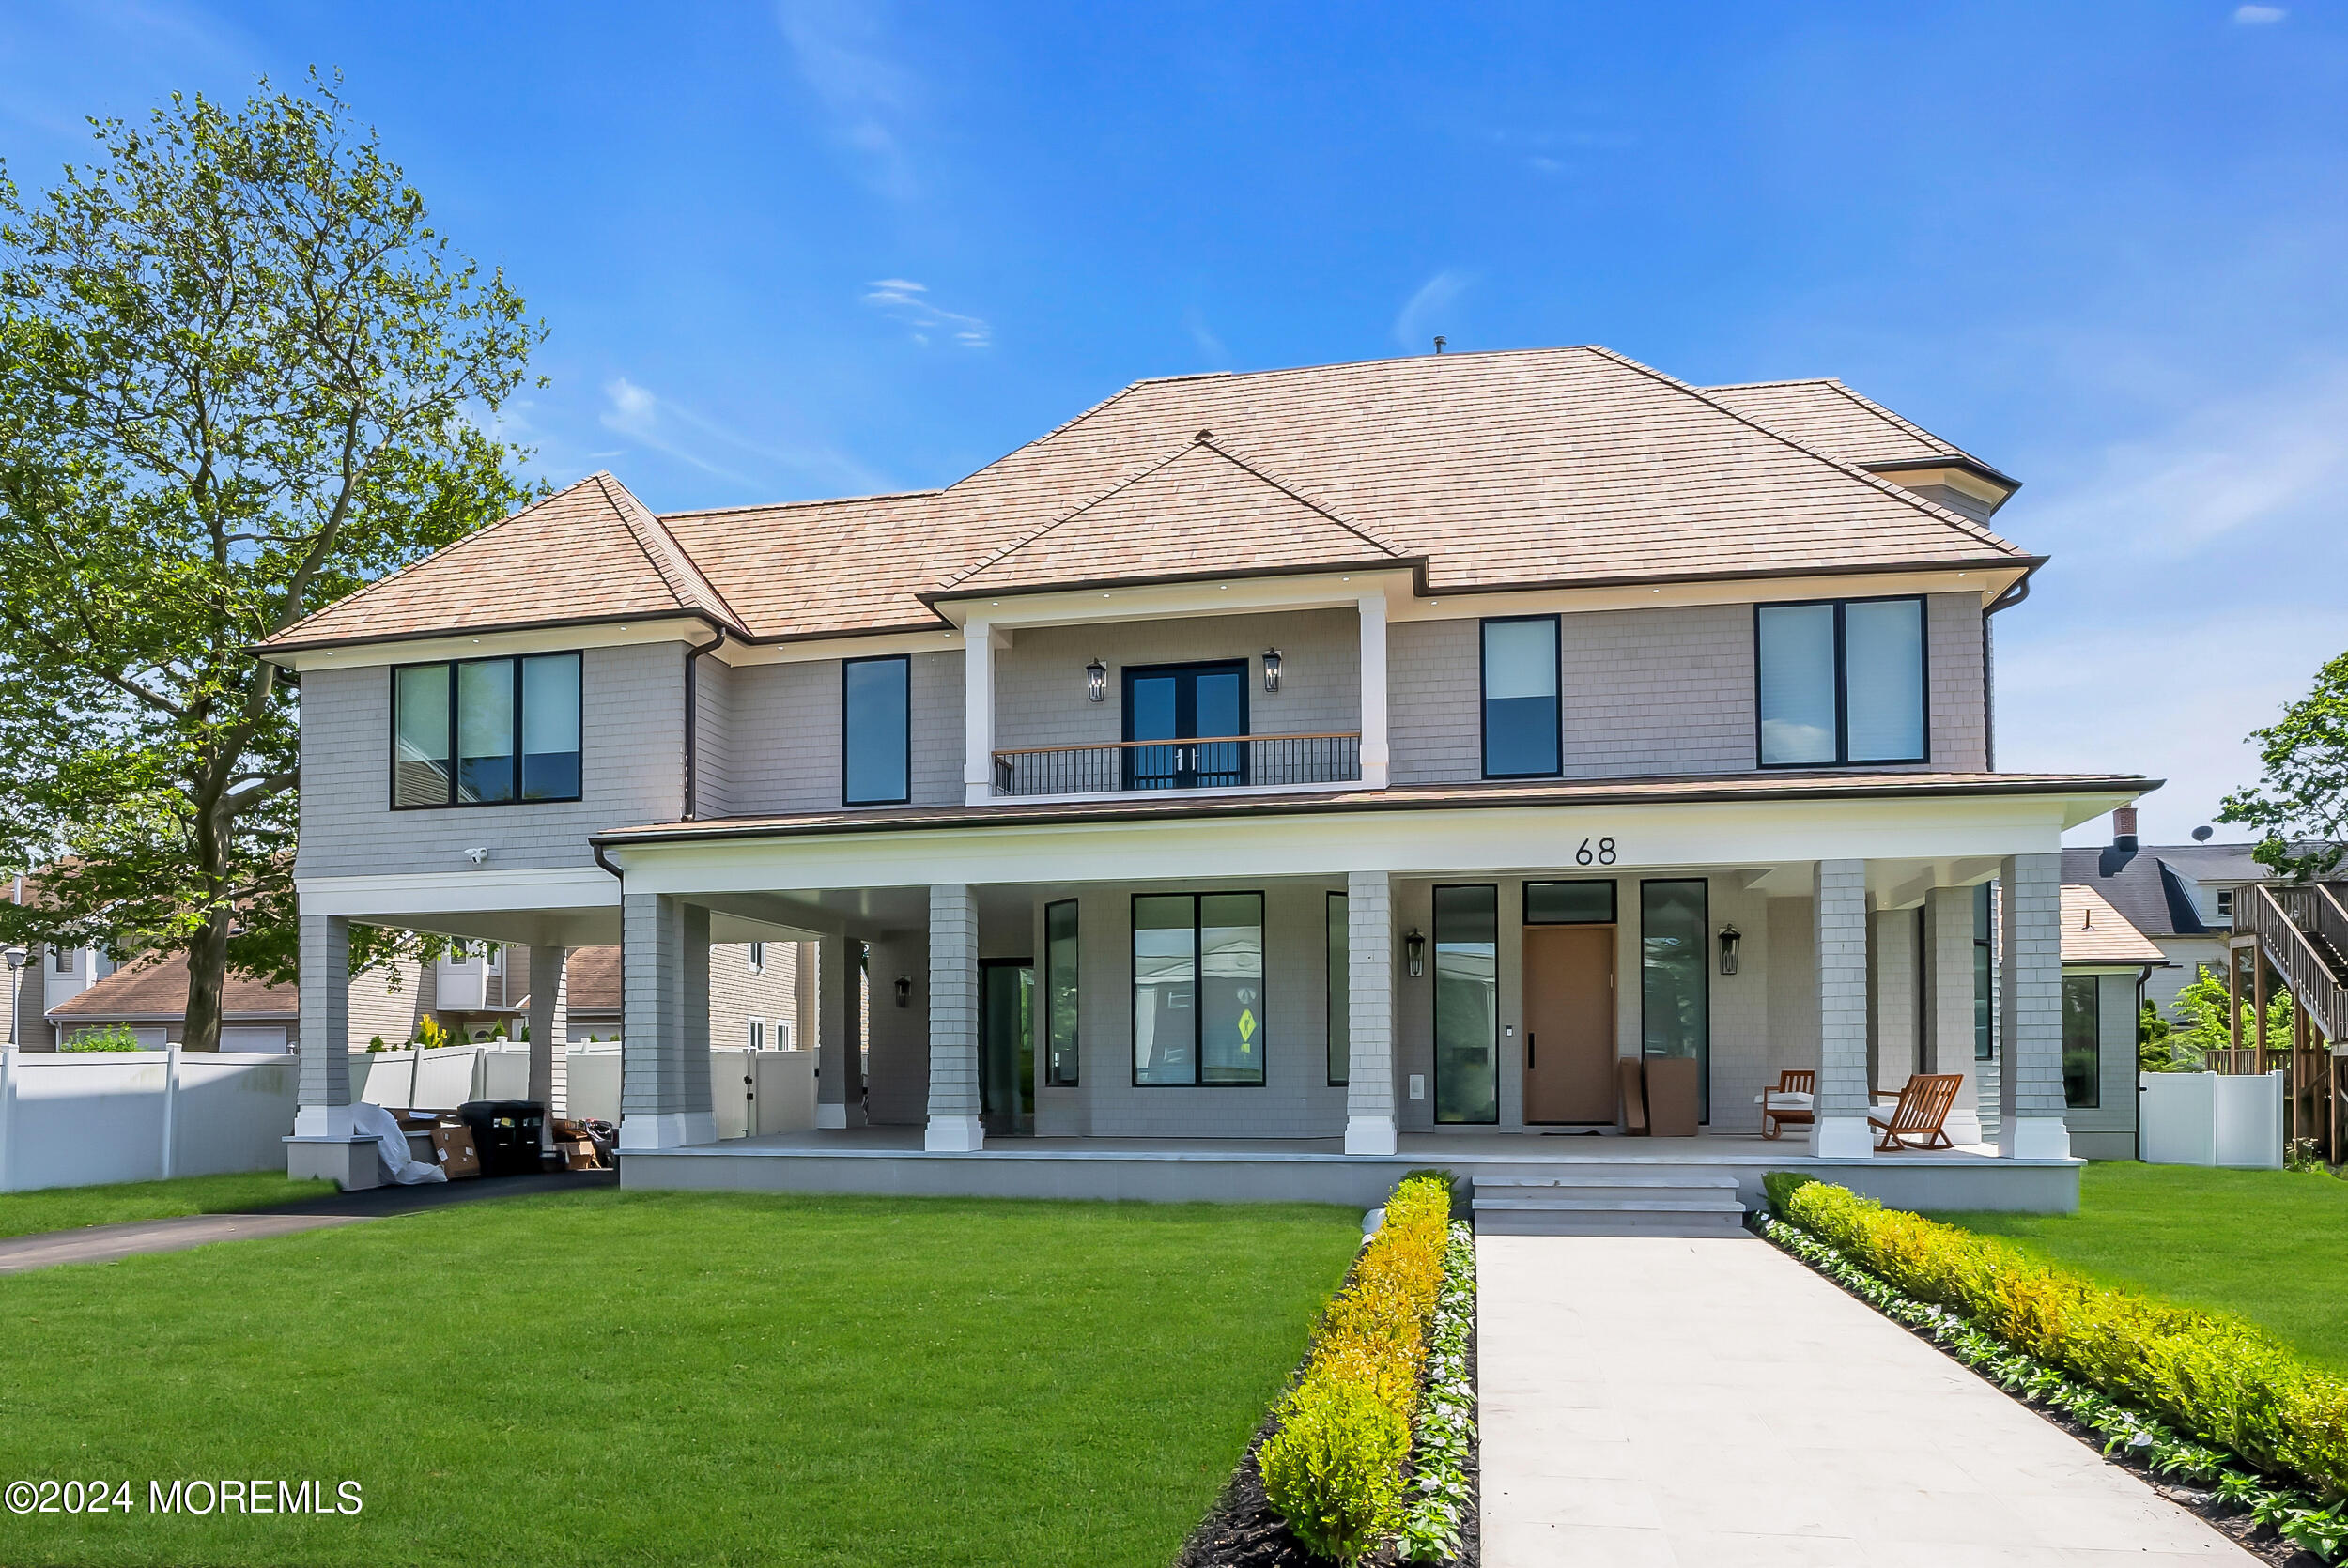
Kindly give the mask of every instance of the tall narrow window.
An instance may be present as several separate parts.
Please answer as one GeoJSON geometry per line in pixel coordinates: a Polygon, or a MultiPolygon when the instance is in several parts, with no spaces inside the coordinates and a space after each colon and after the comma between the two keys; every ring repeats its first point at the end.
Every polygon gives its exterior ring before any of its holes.
{"type": "Polygon", "coordinates": [[[527,656],[521,660],[521,797],[526,800],[569,800],[580,796],[581,655],[575,653],[527,656]]]}
{"type": "Polygon", "coordinates": [[[1326,976],[1328,1035],[1328,1084],[1342,1086],[1350,1083],[1350,954],[1349,895],[1333,892],[1326,896],[1326,976]]]}
{"type": "Polygon", "coordinates": [[[2073,1108],[2096,1108],[2099,1104],[2100,1054],[2099,976],[2093,975],[2068,975],[2062,976],[2062,1067],[2066,1105],[2073,1108]]]}
{"type": "Polygon", "coordinates": [[[450,668],[443,664],[401,668],[394,674],[395,740],[394,807],[444,806],[451,803],[454,771],[451,759],[452,733],[450,668]]]}
{"type": "Polygon", "coordinates": [[[1261,1085],[1268,1036],[1264,1001],[1263,899],[1259,893],[1144,895],[1134,898],[1135,1084],[1261,1085]]]}
{"type": "Polygon", "coordinates": [[[1079,971],[1078,900],[1069,899],[1048,904],[1045,909],[1045,1018],[1046,1083],[1053,1086],[1076,1086],[1079,1083],[1078,1032],[1080,990],[1079,971]]]}
{"type": "Polygon", "coordinates": [[[1994,1054],[1993,1014],[1994,981],[1992,923],[1992,883],[1982,883],[1973,889],[1973,954],[1975,1060],[1990,1061],[1994,1054]]]}
{"type": "Polygon", "coordinates": [[[393,807],[397,807],[495,805],[524,801],[570,801],[581,798],[581,654],[568,653],[401,667],[393,670],[393,807]]]}
{"type": "Polygon", "coordinates": [[[747,945],[747,964],[749,973],[756,975],[765,974],[766,960],[766,944],[763,942],[752,942],[747,945]]]}
{"type": "Polygon", "coordinates": [[[1492,1123],[1497,1121],[1497,887],[1484,884],[1434,888],[1434,1015],[1435,1120],[1440,1123],[1492,1123]]]}
{"type": "Polygon", "coordinates": [[[1488,778],[1555,776],[1561,768],[1558,622],[1553,616],[1485,620],[1482,623],[1483,773],[1488,778]]]}
{"type": "Polygon", "coordinates": [[[910,740],[909,658],[902,655],[842,661],[843,805],[903,804],[909,799],[909,749],[910,740]]]}
{"type": "Polygon", "coordinates": [[[1648,1056],[1690,1058],[1696,1060],[1702,1118],[1708,1120],[1708,1038],[1707,885],[1702,879],[1648,881],[1641,884],[1642,1006],[1644,1053],[1648,1056]]]}
{"type": "Polygon", "coordinates": [[[458,798],[470,804],[502,803],[515,798],[515,670],[512,661],[466,662],[457,666],[458,798]]]}
{"type": "Polygon", "coordinates": [[[1927,758],[1924,698],[1923,600],[1913,597],[1756,607],[1756,640],[1759,762],[1765,767],[1922,761],[1927,758]]]}
{"type": "Polygon", "coordinates": [[[765,1025],[763,1020],[753,1018],[747,1021],[747,1046],[750,1051],[763,1051],[765,1047],[765,1025]]]}

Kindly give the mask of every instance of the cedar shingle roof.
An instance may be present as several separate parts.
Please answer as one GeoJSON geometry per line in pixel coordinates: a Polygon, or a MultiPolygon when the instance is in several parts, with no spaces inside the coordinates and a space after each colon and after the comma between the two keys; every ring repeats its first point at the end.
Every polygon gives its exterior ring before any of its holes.
{"type": "Polygon", "coordinates": [[[2061,888],[2062,932],[2061,960],[2066,963],[2164,963],[2167,956],[2093,887],[2066,883],[2061,888]]]}
{"type": "Polygon", "coordinates": [[[1957,451],[1846,392],[1831,429],[1786,430],[1817,392],[1764,396],[1770,420],[1731,405],[1747,388],[1707,393],[1599,346],[1407,358],[1238,375],[1190,376],[1141,381],[944,490],[640,518],[614,480],[600,474],[324,611],[271,642],[274,647],[521,621],[698,611],[764,640],[939,625],[924,597],[1035,586],[1423,558],[1429,592],[1950,565],[2017,566],[2034,560],[1983,526],[1863,470],[1855,453],[1947,455],[1957,451]],[[659,536],[674,544],[682,562],[661,559],[659,536]]]}
{"type": "Polygon", "coordinates": [[[1724,385],[1703,389],[1710,399],[1818,449],[1861,466],[1946,458],[1975,461],[1970,454],[1856,392],[1834,377],[1724,385]]]}

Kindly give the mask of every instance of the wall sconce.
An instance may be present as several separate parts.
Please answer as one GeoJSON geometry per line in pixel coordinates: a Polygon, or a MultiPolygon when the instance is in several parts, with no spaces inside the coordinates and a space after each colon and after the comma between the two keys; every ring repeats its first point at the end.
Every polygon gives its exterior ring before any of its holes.
{"type": "Polygon", "coordinates": [[[1425,973],[1426,937],[1415,926],[1407,934],[1404,940],[1407,971],[1410,977],[1421,977],[1425,973]]]}
{"type": "Polygon", "coordinates": [[[900,1008],[908,1007],[912,986],[912,982],[909,976],[900,975],[893,982],[896,1005],[900,1008]]]}
{"type": "Polygon", "coordinates": [[[1086,667],[1088,700],[1095,702],[1104,701],[1107,671],[1105,665],[1096,656],[1086,667]]]}
{"type": "Polygon", "coordinates": [[[1266,693],[1276,693],[1280,690],[1282,670],[1282,655],[1278,648],[1268,648],[1262,655],[1263,686],[1266,693]]]}
{"type": "Polygon", "coordinates": [[[1741,935],[1733,924],[1725,924],[1721,929],[1717,936],[1719,954],[1719,973],[1724,976],[1733,976],[1738,973],[1738,960],[1741,935]]]}

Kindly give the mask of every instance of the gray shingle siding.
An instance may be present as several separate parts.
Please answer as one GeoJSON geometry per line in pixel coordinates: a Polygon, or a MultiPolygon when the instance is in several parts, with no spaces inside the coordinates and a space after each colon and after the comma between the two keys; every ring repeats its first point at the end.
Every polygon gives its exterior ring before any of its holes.
{"type": "MultiPolygon", "coordinates": [[[[754,815],[838,809],[842,803],[842,673],[839,660],[747,665],[732,671],[733,732],[728,740],[730,792],[727,810],[734,815],[754,815]]],[[[956,651],[912,654],[909,669],[911,705],[910,790],[913,805],[952,805],[963,801],[964,698],[963,654],[956,651]]]]}

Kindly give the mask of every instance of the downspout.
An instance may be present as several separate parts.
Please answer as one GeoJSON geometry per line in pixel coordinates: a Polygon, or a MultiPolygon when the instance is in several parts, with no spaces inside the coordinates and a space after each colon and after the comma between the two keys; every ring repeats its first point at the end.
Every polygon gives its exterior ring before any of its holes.
{"type": "Polygon", "coordinates": [[[684,768],[682,822],[697,821],[698,769],[697,765],[698,662],[701,657],[721,647],[727,639],[724,627],[718,627],[715,638],[705,645],[687,648],[684,669],[684,768]]]}
{"type": "Polygon", "coordinates": [[[2029,597],[2031,572],[2027,571],[1985,608],[1982,624],[1982,651],[1985,679],[1985,771],[1995,773],[1995,730],[1994,681],[1992,677],[1992,633],[1990,619],[2000,611],[2020,604],[2029,597]]]}
{"type": "Polygon", "coordinates": [[[2143,1078],[2143,1029],[2142,1017],[2146,1002],[2146,995],[2152,965],[2147,963],[2140,968],[2135,993],[2137,1005],[2134,1022],[2136,1044],[2136,1086],[2137,1099],[2134,1120],[2134,1152],[2136,1161],[2142,1163],[2142,1120],[2141,1099],[2144,1092],[2143,1078]]]}

